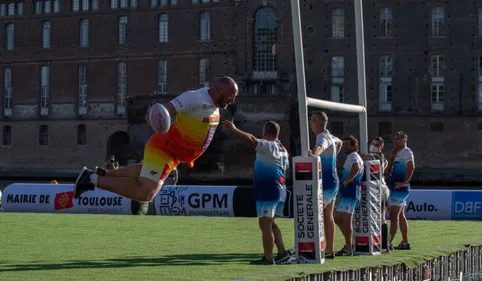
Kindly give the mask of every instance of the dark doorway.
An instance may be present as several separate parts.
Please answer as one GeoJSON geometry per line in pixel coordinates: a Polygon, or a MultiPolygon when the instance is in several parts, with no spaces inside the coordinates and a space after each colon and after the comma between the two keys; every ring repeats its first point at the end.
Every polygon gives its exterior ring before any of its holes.
{"type": "Polygon", "coordinates": [[[129,136],[126,132],[118,131],[111,135],[108,140],[107,147],[107,152],[106,159],[108,159],[110,155],[114,155],[116,159],[119,163],[119,165],[123,166],[127,165],[127,161],[129,157],[129,136]]]}

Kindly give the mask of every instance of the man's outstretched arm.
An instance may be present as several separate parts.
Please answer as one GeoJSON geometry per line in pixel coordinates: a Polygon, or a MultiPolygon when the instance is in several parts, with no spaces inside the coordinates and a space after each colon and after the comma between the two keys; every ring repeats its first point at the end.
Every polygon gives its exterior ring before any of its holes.
{"type": "Polygon", "coordinates": [[[240,130],[236,127],[232,121],[226,120],[222,123],[223,128],[225,129],[232,134],[238,137],[245,143],[254,149],[257,147],[258,143],[258,139],[254,136],[253,135],[240,130]]]}

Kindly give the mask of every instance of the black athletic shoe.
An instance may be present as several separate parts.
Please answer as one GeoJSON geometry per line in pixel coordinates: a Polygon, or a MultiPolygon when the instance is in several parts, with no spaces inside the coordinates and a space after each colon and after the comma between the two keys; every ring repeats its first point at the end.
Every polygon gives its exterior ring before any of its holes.
{"type": "Polygon", "coordinates": [[[260,260],[254,260],[249,263],[252,265],[276,265],[276,263],[274,259],[270,259],[270,260],[265,259],[264,255],[260,260]]]}
{"type": "Polygon", "coordinates": [[[94,173],[97,175],[101,176],[105,176],[106,174],[106,169],[96,166],[95,165],[94,173]]]}
{"type": "Polygon", "coordinates": [[[327,259],[334,260],[335,258],[335,254],[333,253],[328,253],[330,254],[325,253],[325,259],[327,259]]]}
{"type": "Polygon", "coordinates": [[[84,166],[83,168],[76,180],[75,184],[74,185],[74,198],[76,199],[80,197],[84,192],[91,190],[95,190],[95,185],[91,182],[90,177],[90,175],[94,173],[93,172],[84,166]]]}
{"type": "Polygon", "coordinates": [[[276,256],[274,260],[276,264],[278,264],[287,263],[291,258],[291,253],[287,250],[286,252],[280,253],[276,256]]]}
{"type": "Polygon", "coordinates": [[[344,246],[343,249],[335,253],[335,256],[353,256],[353,251],[348,251],[346,248],[346,246],[344,246]]]}
{"type": "Polygon", "coordinates": [[[296,256],[296,252],[295,248],[291,248],[287,250],[292,257],[295,257],[296,256]]]}
{"type": "Polygon", "coordinates": [[[401,242],[398,246],[394,247],[395,250],[411,250],[410,244],[409,243],[405,244],[401,242]]]}

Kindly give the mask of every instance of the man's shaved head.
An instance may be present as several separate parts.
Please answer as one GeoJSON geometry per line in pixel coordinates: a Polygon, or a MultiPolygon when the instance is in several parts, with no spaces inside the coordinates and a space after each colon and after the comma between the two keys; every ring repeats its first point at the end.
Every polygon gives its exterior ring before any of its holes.
{"type": "Polygon", "coordinates": [[[220,78],[215,81],[210,89],[210,93],[215,103],[218,107],[222,109],[226,109],[229,105],[233,104],[238,93],[238,86],[235,80],[228,76],[223,76],[225,77],[220,78]]]}

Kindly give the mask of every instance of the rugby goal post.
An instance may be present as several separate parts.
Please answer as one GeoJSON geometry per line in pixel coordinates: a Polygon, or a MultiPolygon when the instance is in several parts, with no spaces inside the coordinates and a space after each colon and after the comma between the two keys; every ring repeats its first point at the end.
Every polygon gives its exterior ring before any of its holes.
{"type": "Polygon", "coordinates": [[[345,112],[359,113],[360,139],[360,152],[365,155],[368,151],[367,119],[366,100],[366,77],[365,58],[364,37],[362,0],[354,0],[356,35],[357,68],[358,84],[358,101],[359,105],[355,105],[328,101],[307,97],[303,49],[302,33],[300,9],[300,0],[291,0],[292,21],[294,41],[295,61],[297,81],[297,88],[300,124],[300,129],[301,151],[302,155],[306,155],[309,149],[308,110],[308,106],[345,112]]]}
{"type": "MultiPolygon", "coordinates": [[[[311,98],[307,96],[304,62],[300,6],[300,0],[291,0],[292,21],[294,41],[295,61],[297,80],[297,90],[300,127],[301,155],[307,155],[310,148],[308,118],[308,106],[344,112],[358,113],[359,117],[360,139],[359,137],[360,151],[363,155],[368,153],[367,115],[366,104],[366,78],[362,0],[354,0],[356,35],[358,96],[358,105],[354,105],[311,98]]],[[[297,263],[308,263],[323,264],[325,259],[324,249],[325,245],[323,215],[323,195],[321,189],[321,163],[318,157],[308,157],[298,156],[293,158],[293,188],[295,231],[295,246],[297,263]]],[[[374,244],[379,244],[380,224],[379,220],[380,210],[380,196],[377,181],[369,183],[370,179],[365,174],[365,182],[363,186],[362,199],[364,211],[360,205],[355,212],[355,227],[360,221],[361,214],[371,217],[367,233],[360,234],[354,226],[355,246],[355,251],[373,255],[381,253],[374,244]],[[359,251],[357,245],[358,236],[362,236],[367,243],[363,242],[363,249],[359,251]],[[375,210],[370,213],[370,207],[375,210]],[[367,196],[368,190],[372,191],[367,196]]],[[[375,170],[377,163],[366,163],[375,161],[366,161],[365,165],[368,172],[375,170]]]]}

